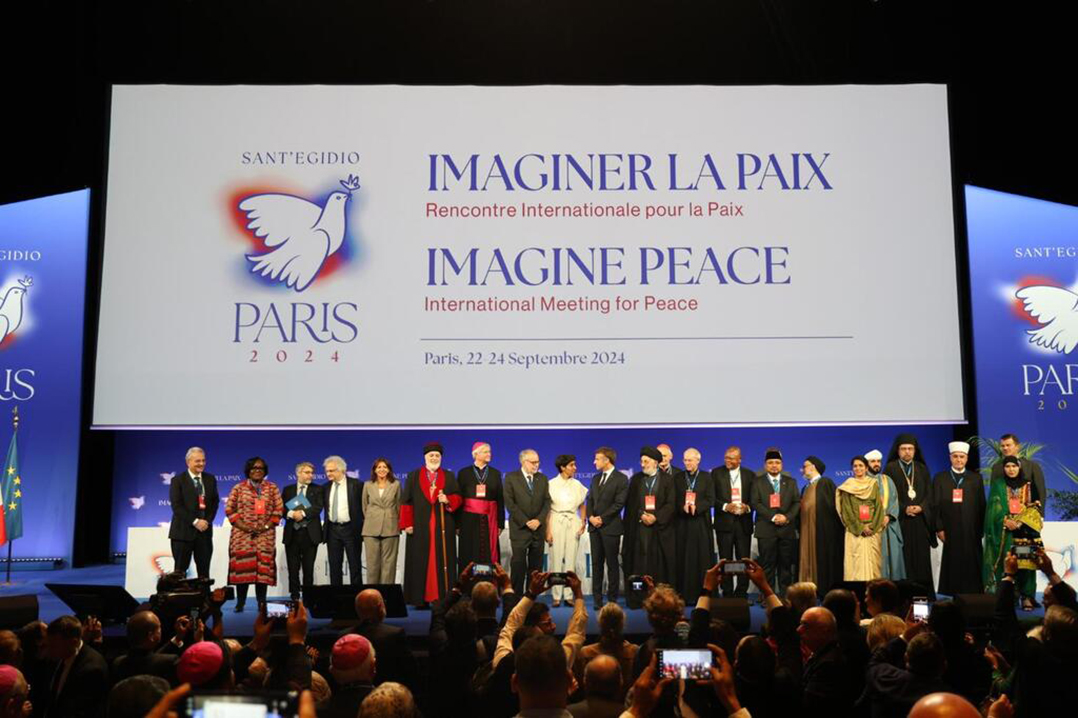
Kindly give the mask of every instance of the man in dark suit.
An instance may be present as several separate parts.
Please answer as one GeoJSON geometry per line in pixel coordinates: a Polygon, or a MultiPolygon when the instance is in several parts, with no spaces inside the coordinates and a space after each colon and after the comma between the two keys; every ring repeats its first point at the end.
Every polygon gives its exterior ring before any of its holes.
{"type": "Polygon", "coordinates": [[[365,636],[374,648],[377,665],[375,683],[380,684],[389,681],[400,683],[404,685],[416,685],[417,668],[415,659],[407,644],[406,634],[403,628],[384,623],[386,611],[382,595],[375,589],[366,589],[357,594],[355,601],[355,609],[361,623],[346,632],[365,636]]]}
{"type": "Polygon", "coordinates": [[[837,639],[837,625],[834,617],[828,609],[821,607],[814,607],[805,611],[797,629],[803,649],[808,651],[810,655],[804,665],[802,676],[802,705],[809,715],[850,715],[856,696],[852,695],[848,666],[837,639]]]}
{"type": "Polygon", "coordinates": [[[351,585],[362,584],[359,543],[361,539],[363,519],[361,499],[361,481],[346,476],[347,464],[341,456],[331,456],[324,460],[324,468],[328,481],[321,489],[325,504],[324,525],[323,533],[327,546],[331,585],[343,585],[342,561],[347,557],[351,585]]]}
{"type": "Polygon", "coordinates": [[[47,657],[56,664],[51,676],[46,705],[42,714],[46,718],[98,718],[104,714],[105,701],[109,687],[107,663],[101,654],[82,641],[82,624],[73,616],[62,616],[53,620],[47,628],[45,650],[47,657]]]}
{"type": "Polygon", "coordinates": [[[593,576],[592,583],[594,608],[599,611],[602,604],[604,572],[608,582],[607,601],[616,602],[619,594],[620,573],[618,560],[620,539],[623,533],[622,511],[628,496],[628,477],[615,469],[616,453],[611,447],[601,447],[595,452],[594,465],[599,473],[593,477],[591,487],[586,499],[586,509],[589,523],[588,530],[590,538],[593,576]]]}
{"type": "Polygon", "coordinates": [[[174,563],[174,570],[186,573],[193,554],[198,577],[208,579],[213,548],[213,534],[212,525],[220,503],[215,477],[204,470],[206,462],[205,452],[200,447],[192,447],[187,451],[185,459],[188,468],[174,475],[170,482],[170,501],[172,512],[169,535],[174,563]]]}
{"type": "MultiPolygon", "coordinates": [[[[712,474],[716,488],[715,521],[716,541],[721,559],[730,560],[737,559],[742,561],[751,557],[751,543],[753,528],[752,503],[752,490],[757,476],[752,470],[742,466],[741,449],[731,445],[724,454],[724,465],[713,469],[712,474]]],[[[746,597],[750,579],[744,574],[737,575],[735,587],[733,575],[723,574],[722,589],[724,597],[746,597]]]]}
{"type": "Polygon", "coordinates": [[[313,484],[314,465],[309,462],[302,462],[296,466],[297,483],[285,486],[282,491],[282,500],[286,507],[286,520],[282,539],[285,546],[289,578],[289,590],[292,600],[299,599],[301,586],[305,589],[314,583],[314,567],[318,546],[324,540],[320,516],[324,506],[322,487],[313,484]],[[309,508],[298,507],[287,510],[287,504],[299,495],[303,495],[310,504],[309,508]],[[302,567],[302,584],[299,576],[302,567]]]}
{"type": "Polygon", "coordinates": [[[179,647],[171,641],[161,646],[162,632],[160,620],[151,610],[135,612],[128,620],[126,626],[129,652],[116,658],[112,664],[110,677],[113,685],[127,678],[138,675],[151,675],[163,678],[173,686],[177,684],[176,671],[179,647]]]}
{"type": "Polygon", "coordinates": [[[769,448],[765,455],[765,472],[755,479],[752,496],[752,503],[756,514],[755,531],[760,561],[769,581],[778,595],[782,596],[786,588],[794,582],[794,568],[798,555],[798,547],[796,531],[799,524],[800,495],[795,479],[782,473],[782,454],[777,448],[769,448]]]}
{"type": "Polygon", "coordinates": [[[509,515],[510,540],[512,553],[511,562],[511,580],[516,593],[523,593],[526,578],[532,571],[541,569],[543,556],[547,517],[550,509],[550,502],[548,478],[539,471],[539,456],[534,449],[526,449],[519,454],[521,470],[507,473],[504,480],[505,507],[509,515]]]}
{"type": "Polygon", "coordinates": [[[613,656],[601,654],[588,662],[584,672],[584,683],[585,699],[577,703],[567,706],[566,710],[575,718],[617,718],[624,713],[624,703],[620,698],[622,682],[621,666],[613,656]]]}

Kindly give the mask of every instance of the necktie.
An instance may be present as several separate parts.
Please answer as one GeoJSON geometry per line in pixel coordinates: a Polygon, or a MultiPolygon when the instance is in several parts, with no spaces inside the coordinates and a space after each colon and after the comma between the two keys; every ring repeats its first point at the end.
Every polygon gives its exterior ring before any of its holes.
{"type": "Polygon", "coordinates": [[[201,479],[201,475],[197,475],[193,477],[197,493],[200,497],[204,495],[204,488],[201,479]]]}
{"type": "Polygon", "coordinates": [[[599,486],[601,488],[602,488],[609,475],[609,473],[608,472],[604,472],[600,481],[599,486]]]}
{"type": "Polygon", "coordinates": [[[772,479],[771,482],[773,486],[774,492],[777,493],[779,492],[779,479],[772,479]]]}
{"type": "Polygon", "coordinates": [[[338,493],[339,483],[335,482],[332,488],[331,511],[331,519],[334,523],[338,523],[338,493]]]}
{"type": "Polygon", "coordinates": [[[527,488],[529,492],[529,494],[533,493],[533,479],[531,475],[526,475],[527,488]]]}
{"type": "Polygon", "coordinates": [[[299,488],[300,495],[305,497],[306,486],[305,484],[301,484],[299,488]]]}

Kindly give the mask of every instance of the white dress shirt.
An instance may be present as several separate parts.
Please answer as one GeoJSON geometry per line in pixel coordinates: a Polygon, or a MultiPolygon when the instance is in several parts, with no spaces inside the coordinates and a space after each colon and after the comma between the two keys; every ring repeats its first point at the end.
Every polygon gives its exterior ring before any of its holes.
{"type": "Polygon", "coordinates": [[[340,496],[338,500],[336,521],[339,523],[346,523],[350,522],[350,517],[348,505],[348,499],[346,482],[348,478],[343,478],[339,481],[330,481],[331,486],[329,495],[326,504],[330,521],[334,520],[332,510],[334,492],[340,491],[340,496]]]}

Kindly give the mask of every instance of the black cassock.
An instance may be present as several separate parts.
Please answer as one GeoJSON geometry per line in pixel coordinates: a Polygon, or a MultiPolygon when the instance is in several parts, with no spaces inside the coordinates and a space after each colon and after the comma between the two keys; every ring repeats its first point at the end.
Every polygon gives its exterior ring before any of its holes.
{"type": "Polygon", "coordinates": [[[500,531],[505,525],[505,513],[502,475],[500,471],[489,465],[485,468],[485,473],[473,464],[460,470],[457,474],[457,480],[464,503],[458,519],[459,533],[458,559],[462,570],[471,562],[480,563],[501,563],[499,551],[495,542],[493,556],[491,552],[491,529],[489,516],[474,512],[472,508],[493,505],[495,529],[500,531]],[[485,498],[478,498],[477,494],[479,485],[485,485],[485,498]],[[471,502],[484,502],[477,505],[471,502]]]}
{"type": "Polygon", "coordinates": [[[712,550],[713,532],[709,513],[716,502],[716,492],[711,472],[699,470],[694,477],[683,469],[674,476],[675,498],[675,514],[674,525],[676,541],[675,553],[676,569],[675,575],[676,587],[688,605],[695,603],[700,593],[704,575],[708,569],[715,565],[714,551],[712,550]],[[695,493],[695,515],[684,512],[687,493],[691,490],[695,493]]]}
{"type": "Polygon", "coordinates": [[[626,526],[634,525],[633,539],[626,552],[632,555],[631,573],[639,575],[649,575],[658,583],[674,584],[676,577],[676,540],[673,522],[676,498],[673,478],[660,472],[651,478],[638,471],[631,480],[628,505],[634,507],[632,514],[627,511],[625,518],[626,526]],[[650,526],[641,523],[640,516],[645,512],[654,514],[657,521],[650,526]],[[648,512],[646,508],[648,495],[655,496],[655,511],[648,512]]]}
{"type": "Polygon", "coordinates": [[[816,558],[816,579],[818,595],[823,596],[843,580],[845,549],[845,529],[837,512],[836,501],[836,487],[832,479],[822,476],[816,482],[815,502],[816,558]]]}
{"type": "Polygon", "coordinates": [[[406,602],[415,606],[444,598],[459,576],[456,553],[456,521],[462,501],[455,476],[452,471],[439,470],[435,486],[443,491],[449,500],[443,511],[437,499],[431,497],[425,468],[414,470],[408,474],[406,485],[402,488],[401,529],[413,526],[413,533],[407,535],[403,587],[406,602]]]}
{"type": "Polygon", "coordinates": [[[960,487],[951,471],[940,472],[933,479],[933,501],[935,509],[935,529],[945,531],[938,591],[950,595],[965,593],[982,593],[984,588],[982,575],[984,522],[986,506],[983,482],[979,474],[968,469],[961,475],[962,502],[957,504],[953,492],[960,487]]]}
{"type": "Polygon", "coordinates": [[[624,513],[624,530],[621,548],[621,560],[626,594],[629,590],[628,585],[628,577],[635,574],[634,567],[634,549],[637,529],[640,525],[638,519],[640,512],[637,501],[640,494],[640,484],[645,474],[638,472],[629,478],[629,485],[624,513]]]}
{"type": "Polygon", "coordinates": [[[926,465],[916,461],[912,462],[912,480],[916,498],[910,498],[908,494],[910,486],[900,460],[895,460],[887,464],[884,472],[894,481],[899,503],[899,520],[903,538],[903,553],[907,579],[931,590],[933,583],[930,548],[938,544],[935,533],[935,503],[930,472],[926,465]],[[906,508],[914,504],[922,508],[922,512],[915,516],[907,515],[906,508]]]}

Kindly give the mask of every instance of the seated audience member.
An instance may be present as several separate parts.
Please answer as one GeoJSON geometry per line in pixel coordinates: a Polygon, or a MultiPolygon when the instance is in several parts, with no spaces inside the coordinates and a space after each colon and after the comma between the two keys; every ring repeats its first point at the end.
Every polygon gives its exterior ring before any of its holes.
{"type": "Polygon", "coordinates": [[[404,628],[383,623],[387,613],[381,593],[374,589],[366,589],[357,594],[355,601],[355,611],[361,623],[348,632],[364,636],[369,640],[379,657],[378,682],[391,681],[415,686],[418,674],[414,656],[408,647],[404,628]]]}
{"type": "MultiPolygon", "coordinates": [[[[711,687],[709,694],[712,700],[706,713],[696,715],[716,716],[725,715],[729,718],[750,718],[750,713],[741,706],[735,687],[734,671],[724,651],[714,644],[706,647],[712,652],[714,661],[710,669],[710,680],[694,683],[698,688],[711,687]]],[[[659,701],[667,688],[676,687],[677,681],[671,677],[660,679],[657,670],[657,654],[652,654],[651,661],[633,685],[630,696],[631,708],[622,714],[622,718],[641,718],[652,715],[660,716],[665,715],[659,708],[659,701]]]]}
{"type": "Polygon", "coordinates": [[[608,655],[598,655],[587,662],[582,683],[586,699],[568,706],[567,710],[576,718],[617,718],[624,710],[623,683],[623,668],[615,657],[608,655]]]}
{"type": "Polygon", "coordinates": [[[909,718],[980,718],[980,713],[976,707],[967,700],[953,693],[940,692],[931,694],[920,699],[909,713],[909,718]]]}
{"type": "Polygon", "coordinates": [[[411,691],[405,686],[395,682],[385,682],[378,686],[364,699],[357,718],[419,718],[419,714],[411,691]]]}
{"type": "Polygon", "coordinates": [[[231,690],[234,686],[234,677],[232,672],[230,656],[226,654],[221,645],[213,641],[202,641],[193,644],[184,651],[177,664],[176,672],[179,683],[189,683],[194,688],[205,690],[231,690]]]}
{"type": "Polygon", "coordinates": [[[794,618],[799,622],[802,614],[808,609],[818,605],[817,598],[817,588],[815,584],[811,582],[806,581],[796,583],[788,587],[786,592],[785,601],[786,605],[790,608],[794,618]]]}
{"type": "Polygon", "coordinates": [[[895,583],[886,579],[877,579],[867,583],[865,593],[865,607],[869,617],[862,619],[862,625],[866,626],[871,619],[884,613],[889,613],[901,617],[902,605],[902,599],[900,591],[895,583]]]}
{"type": "Polygon", "coordinates": [[[620,684],[618,700],[623,700],[631,684],[633,662],[639,647],[623,638],[625,620],[625,613],[617,603],[608,603],[600,610],[598,618],[599,641],[582,647],[574,666],[574,674],[579,685],[583,686],[585,677],[585,667],[598,656],[603,655],[611,657],[620,665],[622,673],[620,684]]]}
{"type": "MultiPolygon", "coordinates": [[[[799,684],[803,670],[803,664],[810,653],[801,640],[798,631],[798,621],[794,620],[793,613],[773,591],[760,564],[750,559],[745,559],[746,575],[757,588],[761,597],[761,604],[765,607],[767,618],[765,629],[767,642],[775,652],[779,670],[785,671],[795,684],[799,684]]],[[[721,571],[722,561],[717,568],[721,571]]]]}
{"type": "Polygon", "coordinates": [[[171,641],[161,647],[162,629],[159,618],[152,611],[138,611],[129,618],[126,625],[129,652],[118,657],[113,661],[111,673],[112,682],[117,683],[132,676],[143,675],[150,675],[162,677],[172,685],[176,685],[175,667],[178,659],[177,646],[171,641]]]}
{"type": "Polygon", "coordinates": [[[825,595],[822,605],[833,613],[836,620],[840,646],[849,668],[852,695],[859,696],[863,692],[865,672],[871,655],[867,644],[865,629],[860,626],[860,604],[855,594],[847,589],[833,589],[825,595]]]}
{"type": "Polygon", "coordinates": [[[798,630],[802,641],[810,655],[804,666],[802,674],[802,706],[811,713],[819,713],[826,710],[832,715],[846,715],[851,711],[853,703],[857,696],[853,695],[849,678],[849,669],[838,642],[837,626],[833,614],[826,608],[816,607],[808,610],[803,614],[798,630]]]}
{"type": "MultiPolygon", "coordinates": [[[[497,611],[501,599],[499,597],[499,587],[488,581],[478,581],[472,587],[470,595],[472,608],[476,615],[476,638],[489,646],[486,661],[492,658],[500,627],[497,611]]],[[[505,590],[511,589],[508,574],[502,572],[506,580],[505,590]]]]}
{"type": "Polygon", "coordinates": [[[521,716],[527,715],[564,716],[572,678],[569,672],[565,652],[557,640],[551,636],[544,635],[532,638],[523,643],[515,656],[515,669],[512,679],[512,689],[518,696],[521,716]]]}
{"type": "Polygon", "coordinates": [[[143,718],[170,690],[169,682],[160,676],[152,675],[135,675],[116,682],[108,694],[106,718],[143,718]]]}
{"type": "Polygon", "coordinates": [[[1,664],[0,669],[0,715],[4,718],[22,718],[31,714],[32,706],[28,698],[30,688],[20,670],[11,664],[1,664]]]}
{"type": "Polygon", "coordinates": [[[1039,549],[1036,556],[1037,567],[1045,574],[1049,584],[1045,589],[1043,596],[1043,604],[1046,608],[1052,605],[1060,605],[1073,610],[1078,610],[1078,600],[1075,589],[1065,582],[1054,570],[1051,560],[1043,549],[1039,549]]]}
{"type": "Polygon", "coordinates": [[[48,624],[45,646],[45,655],[54,662],[55,667],[45,693],[45,714],[50,718],[74,718],[99,715],[103,708],[109,687],[108,668],[104,658],[82,640],[82,624],[73,616],[61,616],[48,624]]]}
{"type": "Polygon", "coordinates": [[[647,665],[655,648],[681,648],[683,644],[676,631],[677,624],[682,621],[685,608],[684,601],[672,586],[661,584],[653,589],[644,601],[643,606],[653,633],[641,646],[634,659],[633,670],[634,678],[639,676],[647,665]]]}
{"type": "MultiPolygon", "coordinates": [[[[329,710],[332,698],[332,690],[327,679],[317,672],[312,670],[311,675],[311,686],[310,691],[314,700],[316,710],[319,715],[324,715],[329,710]]],[[[351,718],[358,713],[358,706],[357,711],[348,717],[351,718]]]]}
{"type": "Polygon", "coordinates": [[[23,655],[22,647],[18,637],[13,631],[7,630],[0,630],[0,665],[8,665],[21,669],[22,665],[23,655]]]}
{"type": "Polygon", "coordinates": [[[951,691],[962,696],[975,705],[980,705],[989,692],[992,684],[992,669],[982,650],[978,651],[967,638],[965,617],[959,605],[952,601],[939,601],[932,605],[929,616],[928,625],[932,632],[941,640],[946,654],[947,668],[943,678],[951,691]]]}
{"type": "Polygon", "coordinates": [[[750,714],[758,716],[781,715],[794,715],[799,709],[797,681],[786,669],[778,666],[773,649],[761,636],[751,635],[740,639],[735,652],[734,674],[736,690],[740,703],[750,714]]]}
{"type": "MultiPolygon", "coordinates": [[[[948,685],[942,679],[946,666],[946,657],[943,645],[939,638],[927,630],[927,625],[920,622],[907,624],[902,633],[874,651],[866,676],[866,690],[861,702],[869,707],[872,718],[902,718],[910,713],[915,703],[926,695],[947,690],[948,685]]],[[[884,619],[883,614],[873,621],[884,619]]]]}
{"type": "Polygon", "coordinates": [[[350,633],[338,639],[332,649],[329,672],[334,682],[329,706],[324,715],[330,718],[355,718],[364,699],[373,691],[377,668],[376,661],[376,651],[366,637],[350,633]]]}
{"type": "Polygon", "coordinates": [[[488,658],[486,644],[477,639],[478,618],[469,599],[463,598],[452,605],[444,616],[440,616],[444,602],[437,602],[432,609],[432,623],[429,653],[429,672],[428,695],[437,697],[424,712],[434,715],[449,715],[473,711],[470,681],[478,669],[488,658]]]}
{"type": "Polygon", "coordinates": [[[903,620],[892,614],[882,614],[872,619],[867,631],[867,643],[870,653],[874,653],[879,648],[890,642],[890,641],[903,635],[907,627],[903,620]]]}

